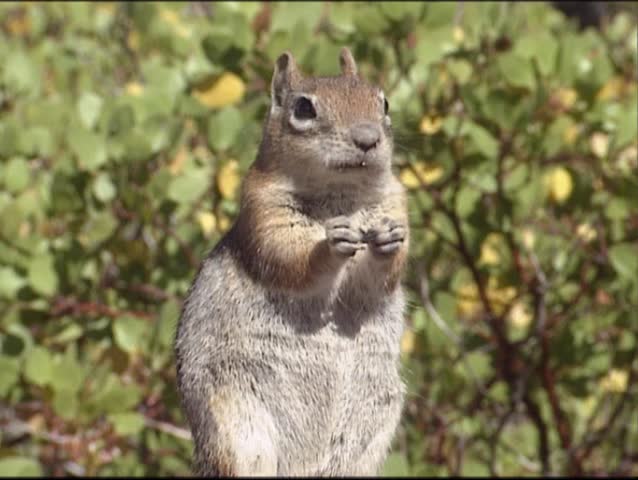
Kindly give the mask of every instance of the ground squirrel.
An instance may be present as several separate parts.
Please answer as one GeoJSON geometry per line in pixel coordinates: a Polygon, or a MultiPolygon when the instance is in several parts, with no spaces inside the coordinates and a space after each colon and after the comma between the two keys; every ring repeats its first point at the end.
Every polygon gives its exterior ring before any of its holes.
{"type": "Polygon", "coordinates": [[[334,476],[378,474],[401,416],[405,388],[400,376],[400,340],[403,330],[404,295],[400,283],[409,243],[405,192],[391,170],[393,142],[387,101],[382,91],[361,79],[350,51],[345,47],[340,54],[341,75],[330,77],[303,77],[289,52],[277,58],[271,85],[272,99],[258,155],[243,181],[240,210],[236,222],[203,262],[185,300],[176,334],[177,381],[183,408],[194,437],[196,474],[209,476],[290,475],[334,476]]]}

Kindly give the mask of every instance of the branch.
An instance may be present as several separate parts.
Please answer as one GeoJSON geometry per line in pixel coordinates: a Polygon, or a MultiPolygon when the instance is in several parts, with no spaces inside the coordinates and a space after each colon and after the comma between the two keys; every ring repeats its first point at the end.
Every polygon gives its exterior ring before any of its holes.
{"type": "Polygon", "coordinates": [[[148,319],[154,318],[154,314],[146,312],[127,310],[121,310],[115,309],[103,304],[95,302],[80,302],[71,297],[57,297],[51,307],[51,316],[56,317],[67,315],[72,315],[76,316],[85,315],[101,315],[113,318],[129,315],[137,318],[148,319]]]}
{"type": "Polygon", "coordinates": [[[144,417],[144,421],[146,426],[162,432],[173,436],[180,439],[189,441],[193,439],[192,438],[190,431],[186,429],[173,425],[169,423],[156,420],[148,417],[144,417]]]}
{"type": "Polygon", "coordinates": [[[538,433],[538,453],[542,466],[542,476],[549,476],[551,469],[549,459],[549,443],[547,427],[543,419],[539,408],[528,393],[523,398],[523,402],[526,406],[527,414],[534,424],[538,433]]]}

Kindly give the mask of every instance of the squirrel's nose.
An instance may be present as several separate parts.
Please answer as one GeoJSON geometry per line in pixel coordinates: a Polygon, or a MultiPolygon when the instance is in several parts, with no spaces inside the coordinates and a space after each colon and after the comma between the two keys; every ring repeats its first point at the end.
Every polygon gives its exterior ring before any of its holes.
{"type": "Polygon", "coordinates": [[[378,127],[374,124],[366,122],[367,123],[361,123],[356,125],[351,128],[351,136],[356,146],[360,149],[366,152],[376,146],[380,139],[380,132],[378,127]]]}

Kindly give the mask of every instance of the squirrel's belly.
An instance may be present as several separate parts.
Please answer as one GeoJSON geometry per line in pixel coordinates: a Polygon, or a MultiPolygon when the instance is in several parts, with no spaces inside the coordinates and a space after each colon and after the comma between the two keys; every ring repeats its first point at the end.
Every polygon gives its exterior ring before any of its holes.
{"type": "Polygon", "coordinates": [[[253,359],[261,365],[260,371],[269,373],[256,379],[252,388],[257,388],[260,396],[274,417],[279,429],[286,432],[282,437],[280,465],[282,474],[310,475],[328,471],[342,464],[341,471],[347,471],[347,465],[362,455],[377,433],[387,427],[389,423],[396,425],[403,397],[403,385],[398,374],[399,350],[389,338],[385,328],[363,328],[354,336],[346,335],[330,322],[313,332],[300,335],[272,317],[268,329],[260,321],[246,332],[245,341],[251,345],[246,351],[259,352],[253,359]]]}
{"type": "Polygon", "coordinates": [[[396,426],[403,395],[403,387],[399,375],[399,343],[403,326],[402,313],[402,296],[387,304],[341,310],[327,308],[321,301],[306,301],[268,293],[255,288],[251,282],[236,273],[226,274],[223,279],[212,272],[219,270],[211,265],[223,259],[215,259],[204,269],[198,289],[206,285],[209,316],[205,322],[188,326],[190,342],[203,342],[202,334],[208,335],[205,343],[211,348],[207,369],[214,378],[213,391],[231,386],[260,400],[271,415],[278,430],[279,475],[315,475],[322,472],[343,472],[364,453],[379,431],[396,426]]]}

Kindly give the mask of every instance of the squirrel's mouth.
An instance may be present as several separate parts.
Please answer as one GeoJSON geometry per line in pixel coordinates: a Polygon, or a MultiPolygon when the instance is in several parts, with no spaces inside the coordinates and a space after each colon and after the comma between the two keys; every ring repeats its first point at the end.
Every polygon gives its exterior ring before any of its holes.
{"type": "Polygon", "coordinates": [[[331,167],[340,171],[360,169],[363,169],[369,166],[369,162],[365,161],[366,160],[356,161],[358,162],[339,163],[334,165],[331,167]]]}
{"type": "Polygon", "coordinates": [[[343,158],[333,159],[332,161],[328,162],[328,166],[331,170],[335,170],[341,172],[348,171],[363,170],[371,168],[375,162],[373,161],[374,159],[361,155],[363,156],[356,156],[353,158],[343,158]]]}

